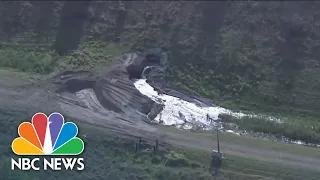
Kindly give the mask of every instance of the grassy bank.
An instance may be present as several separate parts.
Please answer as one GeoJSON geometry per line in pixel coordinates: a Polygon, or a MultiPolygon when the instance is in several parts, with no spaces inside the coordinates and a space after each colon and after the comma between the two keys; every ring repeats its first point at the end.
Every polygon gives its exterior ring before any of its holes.
{"type": "Polygon", "coordinates": [[[88,42],[81,45],[77,51],[72,52],[65,56],[61,56],[54,52],[50,50],[38,50],[34,48],[24,48],[23,44],[20,44],[20,46],[14,48],[10,46],[0,48],[0,67],[6,68],[10,68],[15,69],[19,71],[32,73],[43,74],[47,74],[51,72],[56,70],[71,69],[84,69],[101,68],[108,65],[117,56],[126,51],[126,48],[119,45],[114,44],[110,44],[99,42],[88,42]]]}
{"type": "MultiPolygon", "coordinates": [[[[272,141],[250,136],[240,136],[229,133],[224,132],[220,132],[220,136],[221,148],[223,149],[224,147],[223,142],[227,142],[231,144],[240,144],[247,147],[258,147],[262,149],[279,150],[280,153],[283,150],[288,153],[298,154],[299,155],[303,155],[307,154],[307,155],[315,158],[319,158],[320,156],[320,152],[318,148],[314,148],[296,145],[294,144],[287,144],[276,141],[272,141]]],[[[187,137],[191,136],[195,134],[204,138],[210,139],[210,143],[214,142],[217,140],[215,134],[215,132],[203,130],[193,131],[183,130],[179,130],[173,127],[160,125],[159,124],[158,128],[165,132],[176,133],[183,134],[183,136],[187,137]]],[[[211,146],[215,146],[215,142],[214,144],[211,146]]]]}
{"type": "Polygon", "coordinates": [[[230,123],[238,125],[232,130],[237,130],[246,131],[250,133],[263,133],[269,135],[275,136],[276,138],[280,139],[284,137],[289,139],[295,141],[301,140],[307,143],[320,144],[320,123],[315,120],[310,120],[298,121],[290,120],[290,118],[280,123],[273,121],[267,120],[263,118],[250,117],[246,116],[241,118],[236,118],[229,115],[221,115],[220,117],[223,122],[230,126],[230,123]]]}
{"type": "MultiPolygon", "coordinates": [[[[156,180],[211,180],[210,169],[210,152],[205,151],[180,148],[161,144],[157,153],[148,152],[147,149],[152,149],[152,144],[142,142],[141,148],[135,153],[134,145],[138,140],[134,138],[128,138],[120,137],[95,129],[90,126],[82,124],[78,124],[80,130],[78,136],[82,138],[85,142],[85,152],[81,155],[85,160],[85,170],[81,172],[71,171],[40,171],[34,172],[10,171],[10,157],[15,157],[9,148],[12,141],[17,135],[17,129],[19,122],[26,121],[22,116],[1,112],[0,131],[1,135],[0,142],[1,175],[7,179],[14,180],[23,178],[29,180],[35,180],[45,178],[49,180],[58,179],[106,179],[123,180],[128,179],[133,180],[156,180]]],[[[235,179],[240,180],[273,179],[292,180],[315,180],[320,178],[320,173],[301,169],[295,169],[270,163],[266,163],[255,160],[233,156],[229,156],[224,160],[219,179],[231,180],[235,179]]]]}

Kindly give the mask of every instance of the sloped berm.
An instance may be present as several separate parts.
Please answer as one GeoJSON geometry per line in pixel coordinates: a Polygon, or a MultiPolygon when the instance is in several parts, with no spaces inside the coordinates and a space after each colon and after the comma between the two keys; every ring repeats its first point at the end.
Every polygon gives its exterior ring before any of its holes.
{"type": "MultiPolygon", "coordinates": [[[[134,85],[134,80],[140,78],[144,68],[148,66],[156,66],[160,67],[166,65],[162,61],[159,53],[140,53],[126,53],[119,57],[111,67],[106,67],[103,72],[99,73],[81,70],[75,71],[65,71],[57,75],[53,79],[53,83],[56,84],[54,91],[57,93],[61,102],[60,104],[63,110],[72,112],[71,105],[75,105],[80,106],[86,109],[85,111],[89,110],[105,116],[115,116],[110,118],[116,117],[131,123],[135,124],[144,122],[149,123],[148,115],[149,113],[156,114],[162,110],[156,102],[139,92],[134,85]]],[[[149,117],[155,117],[153,115],[149,117]]]]}

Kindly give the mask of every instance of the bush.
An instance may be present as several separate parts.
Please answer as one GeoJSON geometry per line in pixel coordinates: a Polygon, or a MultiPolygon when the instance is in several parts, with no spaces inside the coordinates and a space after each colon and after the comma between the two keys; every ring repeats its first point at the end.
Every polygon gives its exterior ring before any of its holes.
{"type": "Polygon", "coordinates": [[[53,69],[53,59],[54,53],[50,51],[51,52],[39,52],[24,50],[2,49],[4,50],[0,50],[0,66],[10,68],[16,69],[25,72],[31,72],[38,73],[42,74],[51,72],[53,69]]]}
{"type": "Polygon", "coordinates": [[[189,167],[190,165],[190,164],[182,154],[179,154],[173,151],[172,151],[167,155],[167,159],[165,165],[171,167],[189,167]]]}
{"type": "Polygon", "coordinates": [[[120,55],[126,49],[118,45],[95,42],[89,42],[84,44],[79,48],[79,50],[73,52],[67,55],[63,56],[60,57],[58,63],[60,67],[58,68],[67,69],[89,69],[98,67],[99,68],[106,66],[113,61],[115,57],[120,55]]]}

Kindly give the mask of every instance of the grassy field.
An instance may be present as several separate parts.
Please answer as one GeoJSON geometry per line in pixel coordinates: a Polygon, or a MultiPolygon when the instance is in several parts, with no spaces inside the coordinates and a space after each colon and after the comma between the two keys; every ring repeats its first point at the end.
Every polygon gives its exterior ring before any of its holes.
{"type": "MultiPolygon", "coordinates": [[[[114,135],[86,124],[78,123],[79,129],[78,137],[82,138],[85,142],[85,152],[81,155],[85,160],[85,170],[80,172],[72,171],[35,171],[31,172],[15,171],[10,171],[10,158],[15,156],[11,151],[10,145],[12,141],[17,135],[17,127],[21,121],[27,121],[19,115],[1,112],[0,131],[0,167],[1,175],[7,180],[14,180],[23,179],[30,180],[45,179],[49,180],[60,179],[82,179],[99,180],[97,179],[123,180],[127,179],[134,180],[211,180],[210,161],[210,152],[197,149],[188,149],[160,143],[159,150],[155,153],[151,150],[154,144],[142,140],[141,146],[136,153],[134,146],[139,140],[134,137],[127,137],[114,135]]],[[[218,179],[233,180],[264,180],[271,179],[294,180],[316,180],[320,178],[320,172],[316,172],[311,170],[297,169],[286,166],[234,156],[227,155],[223,163],[218,179]]],[[[246,144],[258,143],[262,146],[269,147],[282,148],[288,151],[304,152],[311,156],[315,157],[320,154],[315,149],[272,142],[265,142],[261,140],[234,136],[233,135],[223,134],[222,141],[239,141],[246,144]]],[[[175,131],[174,129],[166,127],[162,127],[163,130],[170,131],[175,131]]],[[[196,133],[207,133],[205,132],[193,132],[196,133]]]]}

